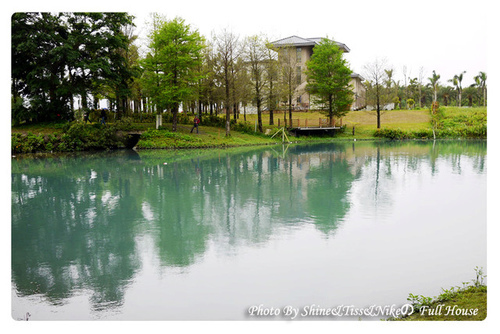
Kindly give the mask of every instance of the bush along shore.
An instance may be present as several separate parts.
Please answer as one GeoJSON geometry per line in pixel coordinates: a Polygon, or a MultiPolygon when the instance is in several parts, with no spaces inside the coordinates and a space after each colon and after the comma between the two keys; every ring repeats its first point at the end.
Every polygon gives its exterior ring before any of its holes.
{"type": "Polygon", "coordinates": [[[481,321],[486,319],[487,315],[487,287],[484,281],[486,277],[483,272],[483,269],[476,267],[476,278],[469,282],[462,282],[463,286],[459,286],[448,289],[443,289],[440,295],[433,298],[420,295],[409,294],[407,300],[411,303],[414,312],[410,315],[386,319],[392,321],[481,321]]]}
{"type": "MultiPolygon", "coordinates": [[[[31,131],[23,132],[13,132],[11,135],[11,153],[61,152],[66,152],[85,151],[114,149],[127,147],[130,137],[127,132],[132,130],[131,122],[127,120],[122,120],[109,125],[93,124],[86,124],[82,122],[73,122],[62,125],[58,124],[56,131],[40,131],[46,133],[41,133],[35,134],[31,131]]],[[[37,127],[39,133],[41,128],[37,127]]]]}
{"type": "MultiPolygon", "coordinates": [[[[139,149],[217,148],[257,145],[266,145],[282,143],[282,135],[274,136],[280,129],[275,125],[264,124],[265,134],[256,132],[251,115],[247,117],[249,121],[231,121],[231,136],[225,136],[225,119],[217,116],[204,116],[198,131],[191,132],[193,116],[184,114],[179,118],[176,132],[171,132],[170,115],[166,114],[164,125],[157,130],[151,120],[149,113],[139,118],[126,118],[103,125],[98,123],[89,124],[79,121],[62,124],[53,124],[23,125],[12,128],[11,139],[11,154],[45,152],[68,152],[106,150],[129,147],[133,132],[138,141],[135,147],[139,149]]],[[[439,108],[435,116],[431,117],[429,111],[391,111],[387,113],[388,121],[382,124],[382,129],[376,129],[369,123],[368,112],[358,111],[349,114],[343,127],[332,137],[302,136],[298,138],[287,135],[287,141],[301,142],[323,140],[396,140],[419,139],[487,139],[486,108],[439,108]],[[388,119],[397,117],[397,124],[388,119]],[[422,119],[428,120],[422,124],[422,119]],[[354,125],[357,131],[354,135],[354,125]]],[[[316,119],[319,113],[307,112],[309,113],[296,113],[297,117],[316,119]]]]}
{"type": "Polygon", "coordinates": [[[397,128],[386,128],[375,131],[374,136],[393,140],[412,139],[433,139],[456,138],[463,138],[486,139],[487,135],[487,116],[486,109],[458,111],[453,109],[449,110],[445,108],[438,108],[432,117],[431,122],[431,128],[414,130],[404,130],[397,128]]]}

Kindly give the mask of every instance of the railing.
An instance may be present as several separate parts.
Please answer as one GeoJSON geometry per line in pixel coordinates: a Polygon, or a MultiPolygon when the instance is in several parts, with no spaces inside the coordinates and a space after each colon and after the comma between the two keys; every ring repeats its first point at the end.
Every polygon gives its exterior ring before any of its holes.
{"type": "Polygon", "coordinates": [[[342,118],[338,119],[332,118],[330,123],[330,119],[319,118],[317,119],[288,119],[286,120],[278,119],[278,127],[297,128],[301,127],[304,128],[315,128],[334,127],[338,127],[342,126],[342,118]]]}

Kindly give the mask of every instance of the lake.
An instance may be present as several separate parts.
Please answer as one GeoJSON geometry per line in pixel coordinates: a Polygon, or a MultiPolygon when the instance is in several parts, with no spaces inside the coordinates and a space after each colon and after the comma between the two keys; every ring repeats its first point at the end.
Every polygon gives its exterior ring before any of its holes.
{"type": "Polygon", "coordinates": [[[360,316],[355,312],[333,315],[320,312],[342,307],[354,310],[406,304],[409,293],[436,296],[444,289],[475,279],[475,266],[486,268],[486,203],[487,141],[463,141],[354,142],[290,145],[220,150],[136,151],[20,156],[12,159],[12,318],[23,319],[28,312],[31,320],[288,320],[376,320],[384,316],[360,316]]]}

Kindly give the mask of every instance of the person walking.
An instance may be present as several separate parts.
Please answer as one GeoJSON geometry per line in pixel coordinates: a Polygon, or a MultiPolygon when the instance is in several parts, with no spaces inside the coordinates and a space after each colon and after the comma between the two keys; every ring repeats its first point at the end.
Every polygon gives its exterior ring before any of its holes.
{"type": "Polygon", "coordinates": [[[89,111],[85,111],[84,114],[84,121],[86,125],[87,122],[92,123],[89,117],[89,111]]]}
{"type": "Polygon", "coordinates": [[[196,133],[199,133],[199,129],[198,128],[200,121],[198,117],[196,115],[194,119],[194,124],[192,128],[190,133],[192,133],[195,128],[196,128],[196,133]]]}
{"type": "Polygon", "coordinates": [[[100,114],[101,118],[101,124],[105,125],[106,117],[107,119],[106,113],[106,109],[102,109],[100,114]]]}

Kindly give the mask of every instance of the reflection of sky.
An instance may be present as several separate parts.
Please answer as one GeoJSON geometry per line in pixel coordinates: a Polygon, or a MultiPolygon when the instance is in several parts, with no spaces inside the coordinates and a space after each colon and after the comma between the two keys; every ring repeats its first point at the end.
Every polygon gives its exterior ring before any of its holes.
{"type": "Polygon", "coordinates": [[[473,169],[473,160],[464,158],[462,162],[462,175],[453,173],[453,169],[448,160],[438,160],[437,165],[438,172],[432,175],[428,164],[423,164],[419,170],[409,171],[403,164],[398,167],[392,165],[391,177],[382,177],[380,181],[381,186],[379,190],[390,202],[378,203],[376,209],[371,197],[375,189],[371,186],[372,176],[366,175],[354,183],[352,191],[352,209],[347,217],[343,237],[337,241],[342,242],[354,238],[366,253],[366,257],[347,253],[356,258],[359,266],[388,277],[390,284],[387,288],[396,290],[406,288],[410,292],[431,296],[439,294],[441,287],[460,286],[474,277],[473,269],[477,266],[486,266],[486,179],[484,174],[477,174],[473,169]]]}

